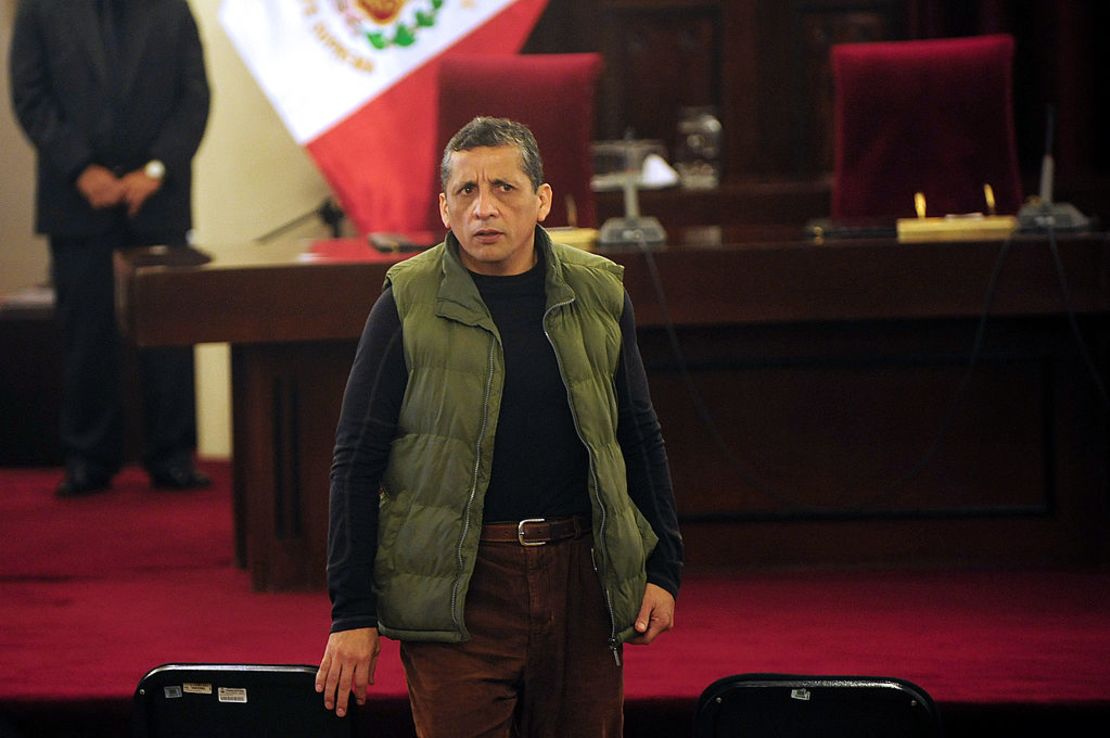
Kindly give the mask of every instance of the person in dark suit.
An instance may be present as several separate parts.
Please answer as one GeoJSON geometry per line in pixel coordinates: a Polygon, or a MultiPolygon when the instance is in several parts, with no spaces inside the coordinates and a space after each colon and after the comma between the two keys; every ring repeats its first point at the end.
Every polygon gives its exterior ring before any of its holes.
{"type": "MultiPolygon", "coordinates": [[[[191,223],[191,162],[205,130],[210,103],[201,39],[186,0],[20,0],[10,51],[11,91],[16,116],[37,152],[36,230],[49,236],[52,275],[63,336],[64,367],[61,441],[66,460],[65,476],[57,490],[59,496],[76,496],[106,490],[123,460],[123,421],[118,330],[115,319],[113,253],[116,249],[153,245],[185,247],[191,223]]],[[[188,347],[140,351],[144,414],[144,464],[155,487],[182,489],[208,485],[209,479],[194,466],[195,422],[192,349],[188,347]]]]}

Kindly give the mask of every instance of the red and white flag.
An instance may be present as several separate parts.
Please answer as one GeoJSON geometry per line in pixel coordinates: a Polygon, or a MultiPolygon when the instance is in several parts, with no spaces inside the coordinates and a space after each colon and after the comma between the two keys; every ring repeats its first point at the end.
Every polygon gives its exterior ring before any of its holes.
{"type": "Polygon", "coordinates": [[[220,10],[220,21],[243,60],[296,141],[307,148],[350,219],[361,232],[420,230],[438,191],[436,138],[438,61],[446,54],[518,53],[548,0],[224,0],[220,10]]]}

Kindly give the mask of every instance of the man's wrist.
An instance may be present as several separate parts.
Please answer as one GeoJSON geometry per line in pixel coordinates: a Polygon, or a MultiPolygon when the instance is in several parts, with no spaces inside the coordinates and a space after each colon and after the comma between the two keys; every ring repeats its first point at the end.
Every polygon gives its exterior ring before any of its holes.
{"type": "Polygon", "coordinates": [[[71,181],[76,183],[94,163],[93,161],[84,161],[72,172],[71,181]]]}
{"type": "Polygon", "coordinates": [[[365,628],[377,628],[378,624],[377,617],[373,615],[368,616],[364,616],[334,619],[330,631],[332,633],[365,628]]]}

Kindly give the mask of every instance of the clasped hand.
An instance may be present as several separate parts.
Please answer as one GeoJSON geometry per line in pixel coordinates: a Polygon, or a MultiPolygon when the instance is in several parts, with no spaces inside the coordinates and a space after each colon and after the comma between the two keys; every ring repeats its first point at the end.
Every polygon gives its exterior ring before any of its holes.
{"type": "Polygon", "coordinates": [[[147,176],[141,169],[127,173],[121,178],[102,165],[92,164],[85,168],[76,180],[77,188],[94,209],[104,209],[126,204],[129,217],[134,217],[146,202],[161,186],[161,181],[147,176]]]}

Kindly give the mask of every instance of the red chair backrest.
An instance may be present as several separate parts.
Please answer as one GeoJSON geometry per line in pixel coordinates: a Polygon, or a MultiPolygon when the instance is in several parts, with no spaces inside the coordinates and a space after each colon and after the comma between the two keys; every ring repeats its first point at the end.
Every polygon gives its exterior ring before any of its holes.
{"type": "Polygon", "coordinates": [[[914,215],[914,192],[924,192],[929,215],[986,211],[983,184],[991,184],[999,213],[1016,213],[1022,203],[1022,188],[1016,151],[1012,100],[1014,43],[1012,37],[1002,34],[965,38],[836,45],[831,52],[835,91],[835,172],[832,203],[833,218],[897,216],[905,217],[914,215]]]}
{"type": "MultiPolygon", "coordinates": [[[[589,183],[593,172],[591,149],[597,81],[602,68],[602,57],[595,53],[584,54],[447,56],[443,59],[439,72],[439,110],[437,152],[441,153],[452,135],[474,117],[480,115],[509,118],[528,125],[536,138],[544,164],[545,179],[554,190],[552,210],[544,224],[548,226],[568,226],[567,195],[573,197],[579,227],[595,227],[597,223],[595,199],[589,183]]],[[[441,227],[437,209],[433,222],[436,227],[441,227]]]]}

